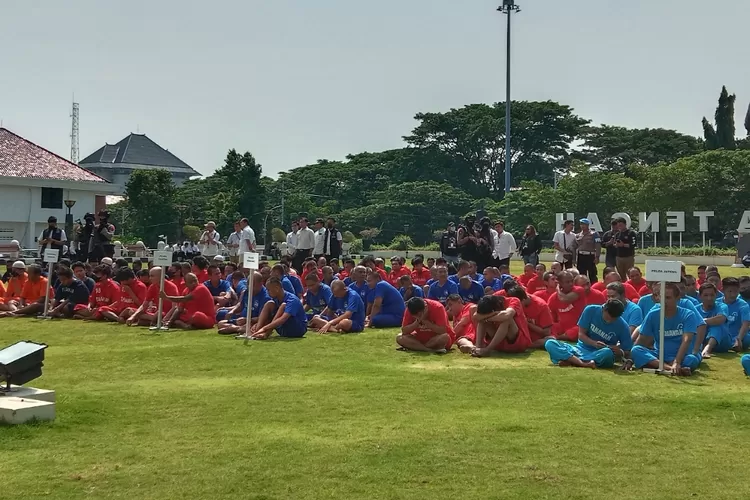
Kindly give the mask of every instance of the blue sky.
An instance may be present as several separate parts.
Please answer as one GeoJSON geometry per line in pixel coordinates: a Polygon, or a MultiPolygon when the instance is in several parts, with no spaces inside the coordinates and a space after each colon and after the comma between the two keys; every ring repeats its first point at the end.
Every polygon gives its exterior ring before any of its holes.
{"type": "MultiPolygon", "coordinates": [[[[212,2],[164,0],[109,2],[93,0],[5,0],[0,17],[0,119],[6,127],[68,158],[70,149],[70,108],[73,92],[81,107],[81,157],[138,129],[206,175],[217,169],[229,148],[253,152],[269,176],[322,158],[341,159],[347,154],[401,147],[402,139],[416,124],[412,117],[419,111],[441,111],[471,103],[504,101],[504,17],[494,11],[501,0],[216,0],[212,2]]],[[[549,0],[519,0],[523,11],[514,18],[514,100],[556,100],[574,107],[577,113],[596,122],[634,127],[665,127],[701,136],[700,117],[713,115],[721,84],[737,95],[737,132],[744,136],[742,121],[750,99],[750,77],[746,24],[750,16],[748,0],[693,0],[579,0],[572,2],[549,0]]]]}

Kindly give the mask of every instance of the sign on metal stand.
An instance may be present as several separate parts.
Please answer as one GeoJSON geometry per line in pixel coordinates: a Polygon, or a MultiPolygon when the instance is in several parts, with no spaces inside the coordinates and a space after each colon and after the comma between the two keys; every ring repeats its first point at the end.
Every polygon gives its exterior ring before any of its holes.
{"type": "Polygon", "coordinates": [[[162,269],[160,280],[160,293],[157,311],[157,325],[149,329],[153,331],[168,331],[167,327],[162,326],[162,322],[163,300],[161,296],[161,292],[164,292],[164,286],[166,271],[172,263],[172,259],[173,255],[171,251],[155,251],[153,261],[155,267],[161,267],[162,269]]]}
{"type": "Polygon", "coordinates": [[[660,282],[660,313],[659,336],[659,367],[657,370],[651,369],[644,369],[643,372],[656,373],[664,373],[664,352],[665,330],[665,309],[664,305],[665,297],[666,283],[671,282],[676,283],[681,281],[682,273],[682,263],[677,261],[646,260],[646,280],[660,282]]]}
{"type": "Polygon", "coordinates": [[[253,289],[253,283],[254,273],[259,267],[259,263],[260,257],[258,253],[250,252],[245,252],[243,255],[243,268],[244,268],[249,270],[247,282],[247,289],[245,292],[247,296],[247,303],[246,332],[245,345],[248,342],[250,333],[252,309],[253,289]]]}
{"type": "Polygon", "coordinates": [[[43,254],[43,259],[48,265],[48,272],[47,287],[45,297],[44,310],[43,314],[38,318],[42,319],[49,319],[50,293],[54,264],[58,262],[59,258],[59,250],[55,249],[46,249],[43,254]]]}

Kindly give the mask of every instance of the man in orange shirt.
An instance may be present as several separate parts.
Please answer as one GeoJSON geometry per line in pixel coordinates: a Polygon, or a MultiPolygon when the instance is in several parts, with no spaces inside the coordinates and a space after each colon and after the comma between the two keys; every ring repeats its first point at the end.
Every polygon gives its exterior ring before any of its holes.
{"type": "Polygon", "coordinates": [[[558,340],[578,341],[578,321],[586,305],[585,292],[583,288],[574,286],[574,279],[572,273],[565,271],[559,274],[558,292],[551,296],[547,302],[553,317],[554,323],[551,330],[551,334],[558,340]]]}
{"type": "Polygon", "coordinates": [[[454,333],[449,323],[446,309],[439,301],[414,297],[407,302],[407,307],[403,316],[401,332],[396,338],[397,343],[405,350],[427,352],[439,354],[445,354],[454,341],[454,333]]]}
{"type": "MultiPolygon", "coordinates": [[[[30,265],[27,269],[27,279],[24,284],[17,307],[16,311],[10,311],[0,312],[0,317],[13,316],[35,316],[44,312],[45,293],[48,286],[48,280],[42,274],[41,266],[35,265],[30,265]]],[[[54,291],[50,288],[50,297],[54,296],[54,291]]]]}
{"type": "Polygon", "coordinates": [[[100,307],[99,312],[105,320],[125,324],[126,322],[144,302],[147,291],[147,286],[142,282],[136,278],[135,274],[130,268],[124,267],[117,271],[116,279],[120,286],[120,297],[118,301],[110,305],[100,307]]]}
{"type": "MultiPolygon", "coordinates": [[[[147,290],[145,298],[139,308],[125,321],[128,326],[138,325],[141,326],[147,326],[156,325],[157,321],[159,293],[160,293],[160,283],[162,271],[162,267],[154,267],[149,270],[150,284],[147,290]]],[[[165,280],[164,285],[164,291],[169,295],[175,296],[180,294],[176,284],[169,280],[165,280]]],[[[163,300],[162,305],[162,318],[170,312],[173,307],[171,301],[163,300]]]]}
{"type": "Polygon", "coordinates": [[[171,302],[184,304],[183,308],[175,308],[170,314],[170,318],[166,323],[167,327],[175,326],[182,329],[212,329],[215,324],[215,310],[213,297],[207,287],[203,284],[198,282],[196,275],[192,273],[188,273],[185,277],[186,295],[182,296],[170,296],[163,292],[160,295],[163,299],[171,302]]]}
{"type": "Polygon", "coordinates": [[[538,349],[543,349],[547,339],[554,338],[550,334],[553,323],[553,319],[547,302],[537,296],[527,294],[519,285],[508,290],[507,295],[518,299],[521,303],[523,307],[531,339],[531,348],[538,349]]]}
{"type": "Polygon", "coordinates": [[[532,344],[527,322],[521,302],[515,297],[504,297],[497,295],[489,295],[483,297],[478,303],[473,319],[476,323],[476,338],[472,356],[479,357],[484,357],[489,355],[494,351],[509,353],[518,353],[525,352],[532,344]]]}
{"type": "Polygon", "coordinates": [[[23,261],[17,261],[12,264],[11,271],[11,277],[6,286],[0,298],[0,312],[13,312],[17,310],[21,300],[22,291],[27,280],[26,266],[23,261]]]}

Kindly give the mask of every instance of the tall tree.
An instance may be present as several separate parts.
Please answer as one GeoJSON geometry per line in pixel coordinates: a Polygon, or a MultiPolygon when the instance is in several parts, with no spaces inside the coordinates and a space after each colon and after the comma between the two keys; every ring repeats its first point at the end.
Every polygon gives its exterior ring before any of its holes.
{"type": "Polygon", "coordinates": [[[720,94],[717,108],[715,114],[715,127],[712,127],[704,116],[703,120],[704,136],[706,140],[706,149],[724,149],[731,150],[736,149],[735,135],[736,131],[735,126],[735,107],[736,95],[729,93],[724,85],[720,94]]]}
{"type": "Polygon", "coordinates": [[[228,153],[223,166],[215,172],[214,176],[220,179],[224,185],[223,198],[227,205],[227,209],[249,219],[251,226],[258,232],[263,225],[265,217],[265,186],[261,183],[262,167],[248,151],[241,155],[233,148],[228,153]]]}
{"type": "Polygon", "coordinates": [[[750,137],[750,105],[748,105],[748,109],[745,118],[744,122],[744,126],[747,132],[748,137],[750,137]]]}
{"type": "Polygon", "coordinates": [[[702,125],[704,133],[704,148],[707,150],[714,150],[719,148],[719,144],[716,132],[714,127],[704,116],[702,120],[702,125]]]}
{"type": "Polygon", "coordinates": [[[176,189],[169,172],[165,170],[136,170],[131,175],[126,185],[125,195],[128,201],[129,212],[132,222],[128,221],[133,233],[141,237],[144,242],[152,248],[157,244],[159,235],[165,235],[171,240],[179,237],[178,231],[180,226],[175,201],[175,195],[176,189]]]}

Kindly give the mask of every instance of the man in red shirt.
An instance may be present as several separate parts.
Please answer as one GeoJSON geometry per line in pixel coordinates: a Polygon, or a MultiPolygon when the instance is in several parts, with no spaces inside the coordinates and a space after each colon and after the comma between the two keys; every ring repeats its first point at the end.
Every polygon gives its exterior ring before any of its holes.
{"type": "Polygon", "coordinates": [[[165,300],[168,300],[174,303],[179,303],[184,304],[178,317],[178,309],[174,309],[170,314],[170,319],[166,324],[167,327],[175,326],[182,329],[212,329],[215,324],[215,312],[213,296],[206,286],[199,282],[195,274],[190,273],[185,276],[185,281],[187,294],[183,296],[170,296],[163,292],[159,295],[165,300]]]}
{"type": "Polygon", "coordinates": [[[431,278],[431,274],[429,269],[424,266],[424,262],[422,257],[418,256],[411,260],[413,269],[411,273],[411,279],[415,286],[417,286],[421,288],[425,286],[427,281],[431,278]]]}
{"type": "MultiPolygon", "coordinates": [[[[642,273],[639,267],[634,267],[628,270],[628,279],[626,283],[631,285],[640,295],[640,291],[646,284],[646,280],[643,278],[642,273]]],[[[646,294],[651,293],[647,292],[646,294]]]]}
{"type": "Polygon", "coordinates": [[[545,272],[543,276],[544,288],[533,293],[533,295],[537,296],[543,299],[543,300],[548,301],[550,297],[557,293],[558,285],[558,278],[554,273],[550,272],[545,272]]]}
{"type": "Polygon", "coordinates": [[[178,291],[178,294],[184,287],[184,281],[181,264],[175,261],[170,267],[167,275],[170,282],[174,284],[178,291]]]}
{"type": "Polygon", "coordinates": [[[536,265],[535,270],[535,276],[529,279],[525,287],[527,294],[531,295],[540,290],[544,290],[546,287],[544,281],[544,275],[546,272],[546,266],[541,263],[536,265]]]}
{"type": "Polygon", "coordinates": [[[476,304],[468,303],[464,303],[460,295],[456,294],[451,294],[446,301],[446,307],[453,319],[453,329],[456,340],[456,344],[461,352],[465,354],[471,354],[475,347],[476,335],[476,329],[472,319],[476,311],[476,304]]]}
{"type": "Polygon", "coordinates": [[[548,299],[548,305],[552,314],[554,323],[551,330],[551,334],[558,340],[577,341],[579,328],[577,324],[582,312],[586,305],[585,292],[583,288],[574,286],[574,279],[572,273],[566,271],[559,274],[558,278],[559,282],[558,291],[548,299]]]}
{"type": "Polygon", "coordinates": [[[201,284],[210,279],[208,271],[209,261],[204,257],[200,255],[192,259],[192,273],[194,273],[201,284]]]}
{"type": "Polygon", "coordinates": [[[529,281],[536,277],[537,275],[534,264],[524,264],[524,272],[519,276],[517,281],[523,286],[527,288],[529,281]]]}
{"type": "Polygon", "coordinates": [[[147,287],[144,283],[137,279],[134,272],[129,268],[120,268],[117,272],[116,278],[120,285],[120,297],[118,301],[110,305],[100,307],[99,311],[103,318],[106,320],[125,324],[128,318],[133,315],[138,308],[143,304],[147,291],[147,287]]]}
{"type": "MultiPolygon", "coordinates": [[[[156,325],[157,321],[159,295],[160,289],[160,283],[162,271],[162,267],[154,267],[149,270],[150,283],[144,299],[141,304],[126,321],[127,326],[147,326],[156,325]]],[[[164,285],[164,289],[167,295],[174,296],[179,295],[180,292],[175,284],[169,280],[165,280],[164,285]]],[[[162,304],[162,317],[166,316],[172,309],[172,302],[163,299],[162,304]]]]}
{"type": "Polygon", "coordinates": [[[494,351],[509,353],[518,353],[525,352],[532,344],[527,322],[521,302],[515,297],[504,297],[496,295],[488,295],[480,299],[472,319],[476,322],[476,337],[472,356],[479,357],[484,357],[489,355],[494,351]]]}
{"type": "Polygon", "coordinates": [[[552,315],[546,301],[537,296],[527,294],[521,286],[511,288],[508,292],[508,296],[518,299],[522,304],[528,327],[531,339],[531,348],[538,349],[543,349],[547,339],[554,338],[550,334],[553,323],[552,315]]]}
{"type": "Polygon", "coordinates": [[[439,301],[414,297],[407,302],[407,306],[403,316],[401,332],[396,338],[397,343],[405,350],[417,351],[444,354],[452,345],[455,335],[449,323],[446,309],[439,301]]]}
{"type": "Polygon", "coordinates": [[[588,276],[584,275],[578,275],[574,281],[575,285],[583,288],[585,292],[586,301],[586,305],[603,305],[606,301],[606,296],[602,293],[598,291],[591,288],[591,284],[588,276]]]}
{"type": "Polygon", "coordinates": [[[84,319],[103,320],[101,308],[116,303],[120,298],[120,287],[116,282],[111,279],[112,271],[112,267],[106,264],[102,264],[93,269],[95,285],[90,295],[88,306],[81,304],[75,306],[74,311],[74,319],[84,319]]]}
{"type": "MultiPolygon", "coordinates": [[[[617,271],[611,271],[604,276],[603,282],[598,282],[592,286],[592,289],[599,291],[606,295],[606,286],[613,282],[622,282],[621,278],[617,271]]],[[[623,282],[623,285],[625,289],[625,295],[631,302],[637,303],[641,296],[635,288],[627,282],[623,282]]]]}
{"type": "Polygon", "coordinates": [[[406,267],[402,265],[401,258],[395,255],[391,260],[391,271],[388,275],[387,281],[396,288],[400,288],[399,280],[402,276],[406,276],[411,274],[410,270],[406,267]]]}

